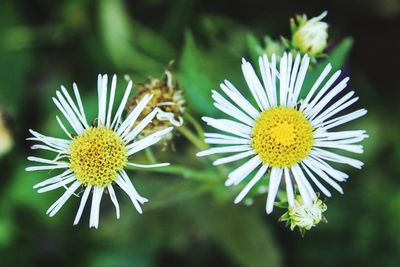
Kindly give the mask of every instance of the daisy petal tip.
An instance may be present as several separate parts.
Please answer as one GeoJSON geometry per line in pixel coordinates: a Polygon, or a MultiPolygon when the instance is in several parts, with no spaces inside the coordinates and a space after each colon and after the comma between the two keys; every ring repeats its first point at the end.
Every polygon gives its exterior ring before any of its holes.
{"type": "Polygon", "coordinates": [[[266,209],[266,213],[269,214],[271,214],[273,210],[273,206],[268,206],[266,209]]]}
{"type": "Polygon", "coordinates": [[[241,199],[237,197],[237,198],[234,199],[234,204],[238,205],[241,201],[241,199]]]}

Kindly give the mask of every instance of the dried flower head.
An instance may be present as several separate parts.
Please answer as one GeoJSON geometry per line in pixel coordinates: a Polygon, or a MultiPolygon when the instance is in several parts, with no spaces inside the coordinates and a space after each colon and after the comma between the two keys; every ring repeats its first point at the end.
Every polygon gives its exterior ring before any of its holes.
{"type": "MultiPolygon", "coordinates": [[[[153,98],[148,103],[139,118],[139,120],[148,115],[154,108],[158,108],[159,112],[157,115],[157,120],[152,121],[142,132],[141,135],[146,136],[155,132],[171,126],[181,126],[183,123],[183,113],[185,109],[185,101],[182,95],[182,92],[175,81],[171,72],[166,70],[162,79],[151,79],[149,82],[142,85],[137,85],[137,94],[131,98],[126,105],[126,109],[128,113],[137,105],[145,95],[153,95],[153,98]]],[[[169,134],[169,138],[173,137],[169,134]]]]}

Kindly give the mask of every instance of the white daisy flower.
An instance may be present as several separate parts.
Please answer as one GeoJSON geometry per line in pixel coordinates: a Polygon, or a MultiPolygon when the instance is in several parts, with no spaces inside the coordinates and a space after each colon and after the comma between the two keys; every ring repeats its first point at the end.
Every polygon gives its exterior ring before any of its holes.
{"type": "Polygon", "coordinates": [[[129,162],[129,158],[134,154],[160,141],[163,136],[171,131],[172,127],[161,130],[139,140],[138,136],[141,132],[153,119],[157,115],[158,109],[155,109],[139,122],[136,122],[138,117],[151,99],[153,95],[146,95],[126,117],[122,120],[122,114],[132,88],[132,81],[129,82],[121,102],[114,116],[112,116],[116,85],[116,75],[113,76],[109,96],[107,86],[108,80],[107,75],[98,75],[98,116],[92,126],[88,124],[78,88],[74,82],[73,86],[75,102],[65,88],[61,85],[61,91],[57,91],[53,101],[73,129],[75,133],[71,135],[57,115],[56,119],[68,138],[64,139],[46,136],[32,130],[29,132],[34,136],[29,139],[40,143],[32,145],[32,149],[41,149],[57,153],[55,159],[47,159],[35,157],[28,157],[29,160],[43,165],[29,167],[25,170],[30,171],[44,170],[51,171],[59,169],[63,172],[33,186],[41,193],[63,187],[67,190],[47,211],[48,216],[54,216],[72,195],[82,193],[80,204],[74,222],[74,226],[79,222],[85,205],[92,191],[92,196],[89,226],[97,228],[99,223],[99,216],[100,204],[103,193],[108,192],[111,200],[115,207],[117,219],[120,215],[120,209],[114,188],[117,184],[130,198],[137,211],[142,214],[141,204],[149,201],[137,192],[124,169],[128,165],[145,168],[167,166],[169,163],[164,163],[149,165],[137,164],[129,162]]]}
{"type": "Polygon", "coordinates": [[[362,145],[357,144],[368,136],[364,130],[340,131],[331,131],[331,129],[358,118],[366,114],[368,110],[362,109],[337,117],[337,114],[358,100],[352,91],[341,97],[338,95],[345,89],[349,78],[338,81],[341,71],[337,71],[324,83],[333,66],[328,64],[312,87],[306,97],[300,100],[299,98],[310,61],[309,55],[305,55],[301,60],[299,54],[292,63],[292,56],[285,53],[281,59],[279,73],[276,67],[276,58],[274,54],[270,62],[266,55],[259,58],[260,69],[262,80],[259,80],[251,64],[243,59],[242,68],[246,81],[257,106],[253,106],[227,79],[220,86],[226,97],[216,91],[212,91],[214,106],[234,119],[218,119],[202,117],[207,124],[226,133],[205,133],[205,143],[220,145],[198,153],[198,157],[226,153],[233,154],[214,161],[214,165],[227,163],[250,157],[248,161],[228,174],[225,186],[237,185],[248,177],[253,171],[258,170],[233,202],[239,203],[257,182],[270,172],[266,211],[271,214],[280,183],[285,183],[289,206],[294,206],[294,185],[296,185],[306,205],[310,205],[318,197],[310,181],[323,193],[330,198],[331,194],[324,184],[325,182],[343,194],[342,188],[338,183],[346,180],[348,175],[331,166],[330,162],[347,164],[360,169],[363,164],[361,161],[338,154],[338,150],[363,153],[362,145]],[[335,149],[334,153],[328,149],[335,149]]]}

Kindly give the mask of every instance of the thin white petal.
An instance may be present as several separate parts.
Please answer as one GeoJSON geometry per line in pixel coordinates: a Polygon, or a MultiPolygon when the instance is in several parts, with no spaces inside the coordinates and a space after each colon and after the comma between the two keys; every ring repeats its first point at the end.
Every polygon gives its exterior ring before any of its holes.
{"type": "Polygon", "coordinates": [[[109,191],[110,198],[112,201],[115,207],[116,211],[116,216],[118,220],[120,217],[120,210],[118,201],[114,190],[112,186],[113,185],[110,185],[106,188],[108,188],[108,193],[109,191]]]}
{"type": "Polygon", "coordinates": [[[114,102],[116,87],[117,78],[116,75],[113,75],[112,81],[111,84],[110,98],[109,100],[107,116],[106,121],[106,126],[109,127],[111,126],[111,116],[114,102]]]}
{"type": "Polygon", "coordinates": [[[225,80],[225,84],[223,83],[220,84],[220,87],[229,98],[238,106],[251,117],[256,120],[259,116],[259,111],[256,110],[248,101],[243,95],[239,93],[239,92],[229,81],[225,80]]]}
{"type": "Polygon", "coordinates": [[[112,122],[111,127],[112,128],[115,130],[119,124],[120,120],[121,120],[121,116],[124,109],[128,100],[129,95],[131,91],[133,85],[132,81],[130,81],[126,89],[122,100],[112,122]]]}
{"type": "Polygon", "coordinates": [[[47,211],[46,213],[51,217],[55,215],[61,208],[69,198],[81,184],[79,181],[75,181],[64,193],[47,211]]]}
{"type": "Polygon", "coordinates": [[[238,184],[248,176],[255,168],[262,163],[261,158],[260,160],[259,156],[255,156],[249,160],[245,163],[236,169],[229,173],[228,178],[225,183],[226,186],[236,185],[238,184]]]}
{"type": "Polygon", "coordinates": [[[293,187],[290,175],[290,172],[288,168],[284,168],[284,173],[287,196],[289,206],[292,207],[294,204],[294,194],[293,187]]]}
{"type": "Polygon", "coordinates": [[[223,153],[241,152],[251,150],[252,148],[248,145],[236,145],[232,146],[214,147],[197,153],[196,155],[200,157],[202,156],[206,156],[214,154],[223,153]]]}
{"type": "Polygon", "coordinates": [[[283,173],[283,169],[279,168],[273,167],[271,171],[267,198],[266,205],[266,210],[267,214],[270,214],[273,210],[274,202],[278,191],[282,176],[283,173]]]}
{"type": "Polygon", "coordinates": [[[89,227],[93,227],[97,229],[99,224],[100,205],[104,189],[104,187],[96,186],[94,186],[92,199],[90,215],[90,220],[89,227]]]}
{"type": "Polygon", "coordinates": [[[41,187],[58,182],[64,179],[70,175],[73,171],[69,169],[67,169],[67,170],[60,174],[53,177],[47,179],[33,186],[34,189],[41,187]]]}
{"type": "Polygon", "coordinates": [[[102,127],[105,126],[106,120],[105,122],[106,117],[106,113],[107,105],[106,107],[107,95],[107,89],[108,77],[107,75],[103,75],[103,76],[98,83],[98,109],[98,118],[97,123],[98,121],[98,127],[102,127]]]}
{"type": "Polygon", "coordinates": [[[324,69],[320,75],[317,80],[313,85],[306,97],[301,105],[300,110],[302,111],[307,107],[309,102],[317,89],[318,89],[320,85],[326,77],[332,68],[331,64],[328,64],[324,69]]]}
{"type": "Polygon", "coordinates": [[[255,176],[250,180],[236,198],[235,197],[234,203],[237,204],[243,200],[243,199],[248,193],[255,184],[263,177],[266,172],[268,168],[268,165],[264,164],[266,165],[261,166],[261,167],[257,172],[255,176]]]}
{"type": "Polygon", "coordinates": [[[86,203],[90,192],[92,188],[92,186],[88,185],[90,186],[87,186],[81,198],[80,204],[73,224],[76,225],[79,223],[82,213],[84,209],[84,207],[86,203]]]}
{"type": "Polygon", "coordinates": [[[140,164],[129,162],[128,161],[127,165],[134,166],[134,167],[147,168],[154,168],[165,167],[170,165],[170,163],[165,163],[149,164],[140,164]]]}
{"type": "Polygon", "coordinates": [[[131,112],[118,128],[117,132],[120,136],[124,136],[126,131],[127,132],[128,132],[144,109],[153,96],[148,94],[149,95],[145,95],[142,99],[131,112]]]}
{"type": "Polygon", "coordinates": [[[50,191],[67,185],[68,184],[74,181],[76,181],[76,178],[72,175],[68,177],[65,177],[63,180],[41,188],[38,191],[38,193],[42,193],[50,191]]]}
{"type": "Polygon", "coordinates": [[[255,154],[255,151],[251,150],[249,151],[247,151],[230,156],[221,158],[218,159],[213,162],[213,165],[219,165],[236,161],[247,157],[255,154]]]}

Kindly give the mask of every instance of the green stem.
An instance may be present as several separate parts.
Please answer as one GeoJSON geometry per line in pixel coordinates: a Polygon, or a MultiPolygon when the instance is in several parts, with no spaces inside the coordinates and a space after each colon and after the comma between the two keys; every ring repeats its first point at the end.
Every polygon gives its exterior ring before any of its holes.
{"type": "Polygon", "coordinates": [[[177,127],[176,128],[179,132],[195,145],[198,149],[203,150],[207,149],[208,147],[209,146],[202,141],[204,140],[202,140],[194,134],[184,125],[183,126],[177,127]]]}
{"type": "Polygon", "coordinates": [[[157,163],[157,161],[151,148],[146,148],[145,151],[146,156],[152,165],[153,164],[157,163]]]}
{"type": "Polygon", "coordinates": [[[185,120],[186,120],[192,124],[196,131],[198,136],[201,138],[204,138],[204,133],[203,129],[200,124],[189,112],[185,112],[183,116],[185,120]]]}
{"type": "MultiPolygon", "coordinates": [[[[221,176],[214,172],[199,170],[194,170],[190,168],[184,166],[178,165],[173,165],[165,167],[153,168],[149,169],[149,171],[160,173],[171,174],[182,176],[187,179],[191,179],[201,181],[207,181],[214,180],[220,178],[220,177],[221,176]]],[[[127,168],[130,170],[147,170],[139,167],[128,166],[127,168]]]]}

